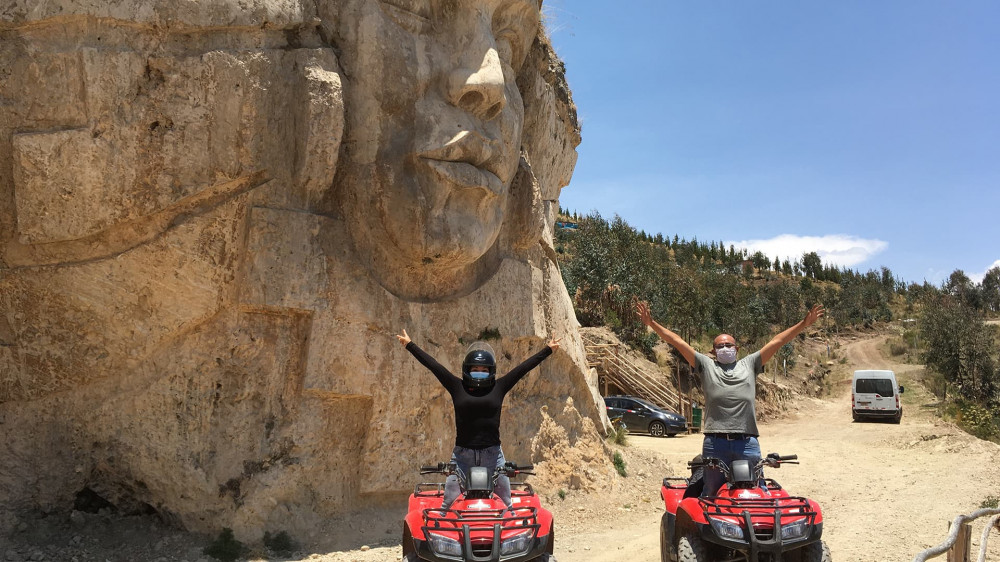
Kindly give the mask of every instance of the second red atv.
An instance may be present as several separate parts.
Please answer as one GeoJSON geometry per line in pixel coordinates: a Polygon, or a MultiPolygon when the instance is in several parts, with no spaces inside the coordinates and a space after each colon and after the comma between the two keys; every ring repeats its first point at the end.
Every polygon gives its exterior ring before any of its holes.
{"type": "Polygon", "coordinates": [[[421,467],[420,474],[459,475],[463,492],[448,510],[443,510],[444,482],[418,483],[409,499],[408,510],[403,523],[403,562],[553,562],[554,535],[552,513],[540,506],[539,497],[528,483],[511,481],[513,511],[505,510],[505,505],[493,492],[496,480],[502,471],[509,477],[532,474],[532,465],[521,466],[508,462],[504,467],[493,472],[483,467],[473,467],[466,480],[454,463],[440,463],[436,466],[421,467]]]}
{"type": "Polygon", "coordinates": [[[661,489],[666,511],[661,520],[661,562],[832,562],[830,550],[822,540],[823,517],[820,506],[808,498],[792,496],[774,480],[763,477],[763,467],[777,468],[784,463],[798,464],[796,455],[784,456],[773,453],[753,465],[747,460],[734,461],[731,468],[718,459],[710,458],[689,462],[688,466],[694,471],[708,467],[719,469],[725,474],[727,481],[715,496],[698,497],[698,482],[693,478],[664,478],[661,489]]]}

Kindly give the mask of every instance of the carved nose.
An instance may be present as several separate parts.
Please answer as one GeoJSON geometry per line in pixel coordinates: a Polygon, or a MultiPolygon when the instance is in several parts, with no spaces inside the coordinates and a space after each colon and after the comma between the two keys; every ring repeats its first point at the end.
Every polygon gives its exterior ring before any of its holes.
{"type": "Polygon", "coordinates": [[[449,80],[449,95],[451,103],[480,118],[488,121],[496,118],[504,108],[507,102],[505,94],[505,82],[502,65],[496,49],[490,48],[486,52],[479,64],[479,68],[473,71],[468,68],[460,68],[452,71],[449,80]]]}

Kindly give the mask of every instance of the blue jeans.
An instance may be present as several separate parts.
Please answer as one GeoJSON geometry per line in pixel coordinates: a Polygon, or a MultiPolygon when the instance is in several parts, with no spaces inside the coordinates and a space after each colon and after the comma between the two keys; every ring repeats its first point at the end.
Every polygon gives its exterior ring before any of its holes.
{"type": "MultiPolygon", "coordinates": [[[[714,458],[722,460],[727,466],[731,467],[734,460],[749,459],[752,464],[758,462],[762,457],[759,443],[757,437],[749,437],[745,439],[737,439],[731,440],[706,434],[703,443],[702,455],[703,459],[714,458]]],[[[725,474],[719,470],[709,467],[705,467],[704,476],[704,487],[700,497],[714,496],[726,481],[725,474]]]]}
{"type": "MultiPolygon", "coordinates": [[[[471,466],[479,466],[489,468],[502,468],[506,462],[501,447],[497,445],[483,449],[470,449],[456,446],[453,451],[451,462],[456,464],[462,475],[463,481],[469,475],[471,466]]],[[[461,493],[459,476],[453,474],[448,476],[446,480],[442,508],[448,510],[461,493]]],[[[506,507],[511,507],[511,490],[510,481],[506,474],[501,473],[495,484],[494,492],[503,502],[506,507]]]]}

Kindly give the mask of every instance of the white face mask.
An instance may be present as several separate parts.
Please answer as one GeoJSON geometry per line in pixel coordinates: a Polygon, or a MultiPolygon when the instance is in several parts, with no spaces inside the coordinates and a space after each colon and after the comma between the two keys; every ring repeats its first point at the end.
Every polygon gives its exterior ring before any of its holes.
{"type": "Polygon", "coordinates": [[[719,363],[728,365],[736,361],[737,355],[737,351],[736,347],[724,347],[715,350],[716,358],[719,363]]]}

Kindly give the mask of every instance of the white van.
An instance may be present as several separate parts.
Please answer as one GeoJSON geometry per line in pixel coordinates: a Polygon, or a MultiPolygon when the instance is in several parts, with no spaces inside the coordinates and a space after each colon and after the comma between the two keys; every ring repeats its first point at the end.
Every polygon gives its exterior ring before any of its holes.
{"type": "Polygon", "coordinates": [[[893,370],[858,370],[854,372],[852,386],[852,414],[854,422],[866,417],[877,418],[890,418],[895,423],[900,423],[902,415],[902,408],[899,395],[903,393],[904,388],[898,385],[893,370]]]}

